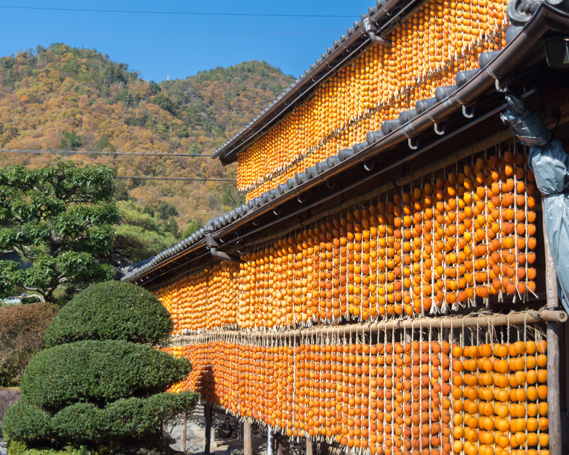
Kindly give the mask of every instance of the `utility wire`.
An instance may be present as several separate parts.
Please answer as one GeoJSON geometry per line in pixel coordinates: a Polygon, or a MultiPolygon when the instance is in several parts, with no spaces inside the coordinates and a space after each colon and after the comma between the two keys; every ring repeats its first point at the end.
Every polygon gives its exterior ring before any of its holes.
{"type": "Polygon", "coordinates": [[[155,180],[178,181],[193,181],[206,182],[210,181],[217,182],[236,182],[236,179],[214,178],[179,178],[161,177],[139,176],[115,176],[114,178],[119,179],[123,179],[146,180],[155,180]]]}
{"type": "Polygon", "coordinates": [[[190,158],[205,157],[212,157],[212,154],[195,154],[173,153],[143,152],[118,152],[96,151],[81,151],[53,150],[30,150],[8,149],[0,149],[0,153],[17,153],[40,154],[51,154],[74,155],[101,155],[122,156],[126,155],[131,156],[147,156],[170,157],[186,157],[190,158]]]}
{"type": "MultiPolygon", "coordinates": [[[[73,155],[77,154],[88,155],[110,155],[147,156],[170,157],[189,157],[193,158],[200,157],[209,157],[214,156],[210,154],[194,155],[177,153],[167,154],[163,153],[119,152],[78,151],[66,151],[44,150],[27,150],[5,149],[0,149],[0,153],[18,153],[41,154],[54,154],[73,155]]],[[[236,182],[236,179],[212,178],[172,178],[162,177],[140,176],[116,176],[116,179],[152,180],[185,181],[193,181],[206,182],[210,181],[217,182],[236,182]]]]}
{"type": "MultiPolygon", "coordinates": [[[[215,33],[209,32],[198,33],[200,32],[186,33],[181,32],[179,33],[120,33],[98,34],[40,34],[36,35],[32,34],[19,34],[5,35],[1,34],[0,38],[32,38],[55,37],[65,38],[80,37],[145,37],[196,36],[211,36],[215,33]]],[[[344,31],[320,30],[308,30],[306,31],[262,31],[240,32],[215,32],[216,36],[244,36],[267,35],[279,35],[277,36],[288,35],[339,34],[344,31]]]]}
{"type": "Polygon", "coordinates": [[[0,5],[0,9],[13,9],[28,10],[51,11],[77,12],[100,13],[110,13],[133,14],[150,14],[173,15],[209,16],[252,17],[275,17],[308,18],[350,18],[359,17],[359,15],[337,15],[315,14],[290,14],[268,13],[238,13],[216,12],[198,12],[176,11],[155,11],[133,10],[118,10],[96,9],[65,8],[53,7],[12,6],[8,5],[0,5]]]}

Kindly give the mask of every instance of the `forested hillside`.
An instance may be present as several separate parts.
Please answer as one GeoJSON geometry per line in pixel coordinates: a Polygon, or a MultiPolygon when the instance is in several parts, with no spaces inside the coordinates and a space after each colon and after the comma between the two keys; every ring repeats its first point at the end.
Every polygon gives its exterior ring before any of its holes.
{"type": "MultiPolygon", "coordinates": [[[[183,80],[173,80],[160,83],[149,82],[122,63],[114,63],[109,57],[94,50],[78,49],[62,44],[53,44],[48,49],[41,47],[0,59],[0,148],[27,150],[85,150],[134,152],[186,153],[190,155],[209,154],[253,118],[294,79],[266,63],[254,61],[242,63],[233,67],[208,70],[183,80]]],[[[156,224],[173,239],[200,227],[206,220],[232,208],[241,201],[233,183],[221,182],[187,182],[126,180],[118,182],[120,198],[132,201],[122,206],[126,222],[136,226],[156,224]]],[[[72,158],[84,162],[109,164],[118,175],[131,176],[234,178],[236,173],[234,167],[223,168],[217,161],[210,158],[113,156],[93,156],[77,155],[72,158]]],[[[54,160],[55,155],[31,155],[0,153],[0,165],[22,163],[38,166],[54,160]]]]}

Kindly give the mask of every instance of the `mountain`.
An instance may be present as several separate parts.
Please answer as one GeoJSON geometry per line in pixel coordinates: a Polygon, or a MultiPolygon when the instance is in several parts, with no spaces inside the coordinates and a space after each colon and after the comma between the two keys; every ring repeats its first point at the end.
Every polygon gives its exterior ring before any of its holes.
{"type": "MultiPolygon", "coordinates": [[[[47,48],[40,47],[0,59],[0,148],[24,150],[77,150],[139,152],[184,153],[187,157],[93,156],[77,155],[72,158],[87,163],[109,164],[120,176],[236,178],[236,166],[222,167],[216,159],[194,156],[210,153],[241,129],[294,80],[269,64],[256,61],[246,62],[227,68],[215,68],[181,80],[172,80],[159,83],[144,80],[124,63],[114,63],[108,56],[94,50],[74,48],[64,44],[54,44],[47,48]]],[[[128,207],[130,220],[134,209],[162,223],[163,230],[178,238],[201,226],[205,221],[235,207],[242,199],[233,183],[219,182],[202,182],[119,180],[119,198],[133,202],[128,207]]],[[[40,155],[0,153],[0,165],[23,163],[33,166],[41,166],[55,159],[55,155],[40,155]]]]}

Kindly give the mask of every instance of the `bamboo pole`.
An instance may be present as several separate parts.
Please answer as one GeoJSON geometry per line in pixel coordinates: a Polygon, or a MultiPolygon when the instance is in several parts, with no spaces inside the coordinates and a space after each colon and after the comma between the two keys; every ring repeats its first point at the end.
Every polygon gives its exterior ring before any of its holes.
{"type": "Polygon", "coordinates": [[[311,438],[307,436],[306,441],[306,455],[313,455],[313,443],[311,438]]]}
{"type": "MultiPolygon", "coordinates": [[[[559,322],[553,321],[547,321],[547,374],[548,396],[549,446],[550,455],[562,455],[561,415],[560,386],[559,365],[560,361],[559,340],[559,322]]],[[[544,244],[546,271],[546,289],[547,309],[554,312],[559,306],[557,277],[546,229],[545,224],[546,211],[543,210],[543,222],[544,244]]]]}
{"type": "MultiPolygon", "coordinates": [[[[244,336],[276,338],[287,336],[292,336],[324,334],[344,334],[361,332],[363,326],[368,330],[416,329],[420,328],[449,329],[468,327],[477,327],[511,325],[541,322],[564,322],[569,318],[564,311],[547,309],[539,311],[515,312],[507,314],[471,316],[463,317],[451,317],[423,318],[377,322],[365,325],[359,324],[354,324],[339,326],[324,326],[272,332],[264,331],[249,332],[245,331],[230,331],[226,330],[216,331],[208,331],[207,334],[220,335],[240,334],[244,336]]],[[[171,337],[172,344],[188,342],[201,334],[194,334],[171,337]]]]}

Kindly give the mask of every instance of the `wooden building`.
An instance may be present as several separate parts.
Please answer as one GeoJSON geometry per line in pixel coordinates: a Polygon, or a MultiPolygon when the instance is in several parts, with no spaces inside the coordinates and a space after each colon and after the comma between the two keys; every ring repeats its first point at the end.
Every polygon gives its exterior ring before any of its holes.
{"type": "Polygon", "coordinates": [[[197,389],[204,399],[249,422],[256,421],[289,438],[322,441],[363,454],[403,454],[532,455],[569,453],[568,440],[562,441],[561,426],[568,427],[568,340],[562,323],[568,318],[558,302],[555,271],[543,229],[542,200],[527,161],[528,150],[500,119],[506,94],[515,94],[543,114],[543,121],[569,151],[569,18],[566,1],[533,2],[521,0],[380,0],[312,65],[304,75],[243,130],[215,153],[223,163],[238,162],[238,188],[247,192],[247,204],[208,222],[206,227],[123,277],[153,291],[170,311],[175,325],[170,352],[189,357],[195,370],[174,390],[197,389]]]}

